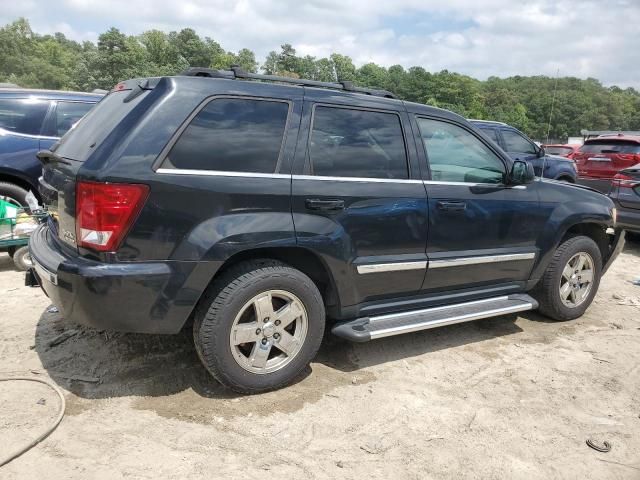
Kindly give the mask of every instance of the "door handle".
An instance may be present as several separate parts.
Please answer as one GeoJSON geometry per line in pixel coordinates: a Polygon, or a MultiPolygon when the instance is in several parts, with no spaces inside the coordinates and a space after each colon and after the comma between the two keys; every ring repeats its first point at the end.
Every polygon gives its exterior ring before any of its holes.
{"type": "Polygon", "coordinates": [[[306,199],[305,204],[306,208],[310,210],[329,211],[333,211],[340,210],[344,209],[344,201],[337,199],[306,199]]]}
{"type": "Polygon", "coordinates": [[[437,201],[437,208],[441,210],[450,211],[464,211],[466,208],[466,202],[462,201],[437,201]]]}

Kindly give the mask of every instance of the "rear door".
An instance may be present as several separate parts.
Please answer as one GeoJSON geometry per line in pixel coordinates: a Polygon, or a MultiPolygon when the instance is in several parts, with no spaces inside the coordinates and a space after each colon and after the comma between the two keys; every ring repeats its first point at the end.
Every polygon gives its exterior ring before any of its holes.
{"type": "Polygon", "coordinates": [[[425,190],[420,178],[415,147],[406,113],[401,102],[373,98],[367,101],[345,95],[337,98],[329,92],[312,91],[305,96],[303,121],[297,147],[292,188],[292,207],[298,245],[317,252],[334,273],[341,304],[345,306],[420,291],[426,267],[427,208],[425,190]]]}

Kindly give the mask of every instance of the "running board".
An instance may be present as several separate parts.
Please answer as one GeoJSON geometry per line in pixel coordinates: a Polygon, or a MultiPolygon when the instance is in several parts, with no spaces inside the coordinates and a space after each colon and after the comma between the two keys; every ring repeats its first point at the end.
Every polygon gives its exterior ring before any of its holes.
{"type": "Polygon", "coordinates": [[[425,309],[367,317],[337,324],[332,329],[332,333],[345,339],[357,342],[366,342],[374,339],[475,320],[530,310],[538,308],[538,303],[531,296],[524,294],[511,294],[511,295],[425,309]]]}

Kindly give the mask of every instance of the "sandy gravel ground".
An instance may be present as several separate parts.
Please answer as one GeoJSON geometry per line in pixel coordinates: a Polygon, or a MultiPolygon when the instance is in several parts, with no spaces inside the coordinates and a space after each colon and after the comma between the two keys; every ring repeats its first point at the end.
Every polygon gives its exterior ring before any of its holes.
{"type": "MultiPolygon", "coordinates": [[[[56,313],[48,313],[49,301],[38,289],[27,288],[6,255],[0,254],[0,375],[19,375],[35,371],[65,389],[68,411],[61,425],[46,441],[0,470],[0,479],[241,478],[427,479],[431,478],[640,479],[640,287],[630,282],[640,276],[640,244],[630,244],[605,277],[595,303],[581,320],[555,324],[534,313],[486,320],[360,344],[351,344],[329,338],[304,378],[291,387],[264,395],[241,397],[221,388],[200,366],[188,333],[168,337],[115,334],[82,329],[59,345],[50,346],[50,341],[73,326],[65,325],[56,313]],[[613,444],[610,453],[599,453],[584,445],[587,437],[613,444]]],[[[54,417],[58,403],[54,393],[40,385],[0,383],[0,452],[5,452],[43,427],[54,417]]]]}

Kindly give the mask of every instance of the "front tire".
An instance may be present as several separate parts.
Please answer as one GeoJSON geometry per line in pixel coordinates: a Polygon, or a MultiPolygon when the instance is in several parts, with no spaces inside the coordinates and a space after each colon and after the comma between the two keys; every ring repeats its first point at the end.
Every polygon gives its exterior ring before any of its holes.
{"type": "Polygon", "coordinates": [[[563,242],[557,249],[542,278],[532,293],[533,297],[539,302],[539,311],[546,316],[554,320],[560,321],[571,320],[582,316],[593,300],[598,290],[602,267],[602,257],[599,247],[591,238],[584,236],[574,236],[563,242]]]}
{"type": "Polygon", "coordinates": [[[292,382],[315,356],[320,346],[324,332],[325,320],[324,305],[319,291],[311,279],[303,273],[285,264],[271,260],[256,260],[241,263],[231,268],[212,284],[196,311],[193,334],[197,352],[206,369],[220,382],[238,393],[249,394],[278,389],[292,382]]]}

